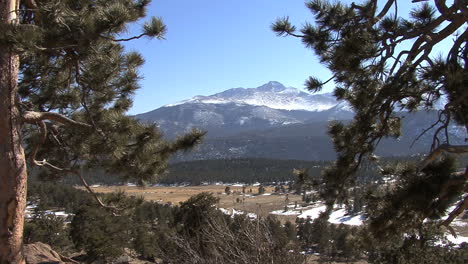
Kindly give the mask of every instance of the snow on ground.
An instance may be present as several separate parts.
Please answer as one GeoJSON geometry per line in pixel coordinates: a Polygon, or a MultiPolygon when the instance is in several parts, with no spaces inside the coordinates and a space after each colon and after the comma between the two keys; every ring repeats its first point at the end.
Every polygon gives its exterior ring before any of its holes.
{"type": "Polygon", "coordinates": [[[458,220],[455,220],[450,224],[454,226],[464,227],[468,226],[468,222],[460,220],[456,219],[458,220]]]}
{"type": "MultiPolygon", "coordinates": [[[[305,208],[301,207],[293,208],[293,205],[288,205],[289,211],[279,210],[273,211],[269,214],[280,215],[297,215],[298,218],[307,218],[313,220],[319,217],[320,214],[326,210],[326,206],[320,203],[311,208],[310,206],[305,208]]],[[[333,211],[330,215],[328,222],[335,224],[342,224],[356,226],[362,225],[365,220],[365,216],[362,214],[348,215],[345,208],[335,207],[333,211]]],[[[459,245],[463,243],[468,243],[468,237],[461,236],[457,236],[456,238],[449,234],[447,234],[447,239],[454,244],[459,245]]],[[[457,219],[451,225],[463,227],[468,226],[468,222],[457,219]]],[[[448,211],[451,212],[450,208],[448,211]]]]}
{"type": "Polygon", "coordinates": [[[457,245],[459,245],[463,243],[468,243],[468,237],[461,236],[457,236],[456,238],[451,235],[447,235],[447,239],[451,242],[457,245]]]}
{"type": "Polygon", "coordinates": [[[247,213],[247,217],[249,217],[251,219],[256,219],[257,218],[257,214],[253,213],[247,213]]]}
{"type": "Polygon", "coordinates": [[[218,208],[221,212],[232,217],[234,217],[236,215],[245,215],[251,219],[256,219],[257,217],[258,216],[254,213],[246,213],[243,211],[234,209],[234,208],[227,209],[223,208],[218,208]]]}
{"type": "MultiPolygon", "coordinates": [[[[67,218],[72,214],[66,213],[65,211],[61,211],[55,210],[57,211],[51,210],[47,210],[42,213],[46,214],[52,214],[58,217],[67,218]]],[[[35,204],[28,204],[25,211],[25,218],[27,218],[28,219],[33,217],[34,211],[34,209],[38,206],[35,204]]]]}
{"type": "MultiPolygon", "coordinates": [[[[352,215],[348,215],[345,209],[341,208],[336,208],[331,214],[328,221],[334,224],[341,224],[357,226],[358,225],[362,225],[365,218],[362,214],[352,215]]],[[[320,214],[326,210],[326,205],[321,205],[314,208],[303,210],[305,209],[298,208],[294,210],[290,211],[279,210],[271,212],[271,214],[282,215],[298,215],[298,218],[307,218],[314,219],[318,218],[320,214]]]]}
{"type": "Polygon", "coordinates": [[[329,220],[330,223],[337,224],[343,224],[357,226],[362,225],[365,218],[363,215],[359,214],[353,216],[347,215],[347,213],[345,209],[340,209],[331,213],[329,220]]]}
{"type": "Polygon", "coordinates": [[[54,211],[49,210],[45,211],[45,214],[52,214],[56,216],[63,217],[65,218],[69,216],[71,214],[69,214],[64,211],[54,211]]]}
{"type": "Polygon", "coordinates": [[[318,218],[320,214],[321,213],[326,210],[326,206],[324,205],[322,206],[317,207],[307,210],[304,211],[297,217],[302,218],[309,218],[313,220],[314,219],[318,218]]]}
{"type": "Polygon", "coordinates": [[[300,213],[294,210],[290,210],[286,211],[282,210],[278,210],[270,212],[270,214],[279,215],[299,215],[300,213]]]}

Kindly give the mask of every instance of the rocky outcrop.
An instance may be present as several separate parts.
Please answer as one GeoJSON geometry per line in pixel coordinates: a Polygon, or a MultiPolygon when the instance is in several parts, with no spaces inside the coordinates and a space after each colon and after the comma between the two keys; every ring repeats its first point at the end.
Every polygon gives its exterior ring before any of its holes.
{"type": "Polygon", "coordinates": [[[40,242],[36,242],[38,243],[24,245],[23,249],[25,258],[27,264],[74,264],[79,263],[73,260],[62,256],[53,250],[49,245],[40,242]]]}

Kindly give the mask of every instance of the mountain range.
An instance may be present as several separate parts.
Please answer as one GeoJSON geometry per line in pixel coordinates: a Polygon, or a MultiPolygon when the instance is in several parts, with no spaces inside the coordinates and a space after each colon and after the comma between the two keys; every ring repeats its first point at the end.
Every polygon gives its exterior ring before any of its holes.
{"type": "MultiPolygon", "coordinates": [[[[287,87],[277,81],[271,81],[256,88],[235,88],[208,96],[196,96],[190,99],[164,106],[149,112],[135,116],[142,121],[154,123],[160,128],[167,138],[173,138],[193,128],[197,128],[208,131],[207,136],[203,143],[194,151],[177,155],[173,161],[242,158],[260,158],[314,160],[331,160],[336,157],[329,137],[326,133],[329,121],[334,120],[346,121],[351,120],[354,114],[352,108],[345,102],[336,100],[331,93],[317,94],[311,94],[292,87],[287,87]]],[[[415,113],[401,112],[403,132],[401,137],[397,139],[384,139],[377,150],[378,155],[391,156],[408,155],[427,151],[432,140],[429,133],[419,139],[413,147],[409,148],[412,142],[422,131],[430,126],[437,118],[437,111],[422,111],[415,113]]],[[[452,140],[461,141],[464,134],[460,127],[453,126],[450,131],[452,135],[452,140]]]]}

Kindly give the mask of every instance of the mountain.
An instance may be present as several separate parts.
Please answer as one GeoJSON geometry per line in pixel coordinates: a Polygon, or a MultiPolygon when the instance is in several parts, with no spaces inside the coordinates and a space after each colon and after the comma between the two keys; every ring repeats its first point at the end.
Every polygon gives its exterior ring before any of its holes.
{"type": "MultiPolygon", "coordinates": [[[[208,96],[198,96],[174,104],[166,105],[160,108],[135,116],[140,120],[157,124],[168,138],[173,138],[194,127],[208,131],[207,138],[195,151],[176,155],[173,161],[203,160],[211,159],[257,158],[311,160],[335,160],[335,153],[330,139],[326,132],[330,120],[340,120],[346,122],[352,119],[354,114],[350,106],[345,102],[339,102],[330,94],[310,94],[291,87],[286,87],[280,83],[272,81],[256,88],[236,88],[208,96]]],[[[377,155],[390,156],[409,155],[428,151],[432,142],[431,133],[433,129],[423,136],[412,146],[413,141],[427,128],[437,120],[437,111],[420,111],[415,113],[399,112],[402,119],[402,136],[397,139],[383,139],[377,150],[377,155]]],[[[452,126],[450,132],[453,142],[463,142],[464,132],[460,127],[452,126]]]]}
{"type": "Polygon", "coordinates": [[[319,121],[325,121],[333,119],[350,119],[353,115],[349,108],[342,107],[331,94],[323,94],[313,95],[291,87],[286,87],[280,83],[272,81],[256,88],[234,88],[209,96],[198,96],[173,104],[167,105],[149,112],[137,115],[140,120],[156,123],[165,134],[171,138],[195,127],[203,129],[208,131],[208,137],[213,138],[234,135],[241,132],[266,129],[293,124],[302,124],[319,121]]]}
{"type": "Polygon", "coordinates": [[[226,90],[226,91],[209,96],[197,96],[191,99],[182,101],[174,104],[166,105],[168,107],[191,103],[206,104],[227,104],[234,103],[240,105],[263,106],[274,109],[287,110],[323,111],[334,107],[337,103],[334,97],[330,94],[323,94],[313,95],[291,87],[285,87],[282,83],[271,81],[256,88],[237,88],[226,90]]]}

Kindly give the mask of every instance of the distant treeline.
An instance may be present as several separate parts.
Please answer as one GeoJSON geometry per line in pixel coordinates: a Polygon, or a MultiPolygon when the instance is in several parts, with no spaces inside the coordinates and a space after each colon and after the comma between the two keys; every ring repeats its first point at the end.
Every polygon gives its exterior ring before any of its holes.
{"type": "Polygon", "coordinates": [[[319,176],[322,169],[328,165],[329,161],[311,161],[289,160],[259,159],[253,159],[210,160],[191,161],[172,164],[169,168],[168,172],[159,182],[167,184],[186,182],[193,184],[200,184],[204,182],[212,183],[213,182],[235,182],[250,183],[259,182],[266,183],[277,182],[294,181],[295,177],[292,171],[295,168],[308,168],[311,176],[319,176]]]}
{"type": "MultiPolygon", "coordinates": [[[[233,183],[237,182],[246,183],[253,183],[257,182],[266,183],[296,181],[296,176],[292,173],[293,169],[301,169],[305,168],[309,169],[309,175],[314,178],[319,178],[323,169],[330,165],[331,161],[316,161],[284,160],[253,158],[238,159],[200,160],[176,163],[170,164],[166,173],[157,180],[157,183],[166,184],[173,184],[186,183],[194,185],[199,185],[203,183],[212,183],[216,182],[233,183]]],[[[87,170],[82,169],[82,174],[89,184],[117,185],[129,183],[134,181],[99,169],[87,170]]],[[[375,181],[381,178],[376,166],[369,163],[368,165],[364,164],[358,172],[358,181],[361,183],[367,183],[370,181],[375,181]]],[[[423,158],[416,155],[408,157],[388,157],[380,159],[380,165],[384,166],[386,164],[397,162],[417,162],[423,158]]],[[[65,177],[60,181],[65,184],[77,184],[81,185],[81,181],[74,175],[65,177]]],[[[459,167],[463,168],[468,165],[468,155],[462,155],[459,161],[459,167]]],[[[34,179],[38,178],[37,173],[30,178],[34,179]]]]}
{"type": "MultiPolygon", "coordinates": [[[[166,173],[157,180],[157,183],[166,184],[188,183],[194,185],[198,185],[206,182],[208,183],[221,182],[232,183],[236,182],[249,183],[261,182],[264,183],[294,181],[295,177],[291,171],[295,168],[308,168],[311,176],[319,176],[321,170],[330,163],[327,161],[311,161],[289,160],[259,159],[255,158],[250,159],[211,160],[204,160],[183,162],[170,164],[166,173]]],[[[97,184],[110,185],[117,185],[131,182],[133,181],[99,169],[87,170],[83,169],[81,172],[89,185],[97,184]]],[[[81,185],[80,179],[74,175],[69,175],[60,180],[63,184],[81,185]]],[[[35,181],[38,177],[38,173],[30,178],[35,181]]]]}

